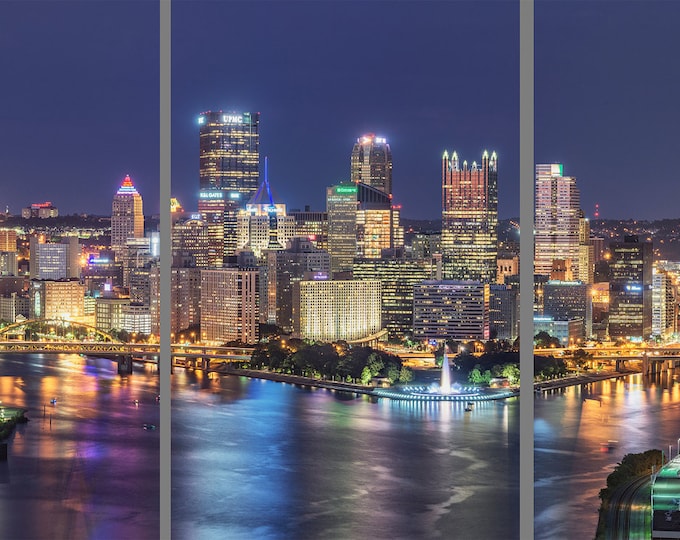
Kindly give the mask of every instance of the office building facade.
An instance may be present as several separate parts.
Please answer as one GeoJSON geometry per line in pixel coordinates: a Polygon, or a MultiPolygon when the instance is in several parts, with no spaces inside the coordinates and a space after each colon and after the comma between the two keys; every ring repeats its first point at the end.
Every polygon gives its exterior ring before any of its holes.
{"type": "Polygon", "coordinates": [[[496,280],[497,264],[498,179],[498,161],[495,151],[490,155],[484,150],[480,166],[475,161],[469,166],[466,160],[461,163],[455,150],[451,156],[445,151],[442,162],[442,252],[443,278],[449,280],[468,280],[492,283],[496,280]]]}

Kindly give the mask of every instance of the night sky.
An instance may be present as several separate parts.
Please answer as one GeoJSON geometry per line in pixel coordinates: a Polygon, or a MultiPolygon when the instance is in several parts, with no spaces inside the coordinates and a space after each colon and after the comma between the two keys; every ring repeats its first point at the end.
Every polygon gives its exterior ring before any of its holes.
{"type": "Polygon", "coordinates": [[[600,204],[600,218],[649,219],[680,217],[677,156],[680,139],[680,72],[678,68],[680,1],[642,2],[623,1],[573,2],[536,1],[535,9],[535,160],[543,163],[564,162],[564,174],[576,177],[581,194],[581,204],[588,217],[593,217],[595,202],[600,204]]]}
{"type": "MultiPolygon", "coordinates": [[[[395,200],[408,218],[440,218],[440,166],[443,150],[457,150],[462,159],[479,160],[484,149],[499,152],[499,210],[501,218],[518,216],[518,6],[516,2],[173,2],[173,192],[188,209],[195,209],[198,186],[198,113],[211,109],[261,111],[261,155],[270,157],[270,180],[276,198],[290,207],[324,209],[325,186],[348,178],[350,151],[356,138],[369,131],[387,138],[393,151],[395,200]]],[[[32,202],[51,200],[62,212],[110,213],[111,199],[124,175],[129,172],[145,200],[145,213],[158,213],[158,4],[154,2],[1,2],[0,7],[0,68],[3,98],[0,102],[0,210],[8,204],[13,214],[32,202]]],[[[536,161],[565,163],[565,173],[577,177],[585,213],[591,217],[598,201],[602,217],[641,218],[678,217],[674,155],[678,141],[680,77],[674,57],[678,50],[675,24],[680,18],[680,2],[565,2],[537,0],[535,8],[536,161]]]]}
{"type": "Polygon", "coordinates": [[[484,148],[499,153],[499,182],[500,214],[507,217],[519,215],[518,106],[518,4],[511,2],[341,2],[174,2],[172,15],[173,193],[187,209],[196,209],[198,188],[198,113],[207,110],[260,111],[260,157],[269,156],[269,178],[276,201],[286,203],[289,209],[310,205],[313,210],[325,210],[325,187],[349,179],[351,148],[358,137],[370,131],[387,138],[393,154],[394,202],[402,204],[402,216],[429,220],[441,218],[441,157],[444,150],[457,150],[461,159],[480,162],[484,148]]]}
{"type": "Polygon", "coordinates": [[[51,201],[62,214],[83,213],[110,215],[112,198],[125,175],[129,173],[143,198],[145,214],[159,213],[159,5],[155,2],[98,1],[94,2],[14,2],[0,0],[0,157],[0,211],[7,206],[14,215],[33,202],[51,201]]]}

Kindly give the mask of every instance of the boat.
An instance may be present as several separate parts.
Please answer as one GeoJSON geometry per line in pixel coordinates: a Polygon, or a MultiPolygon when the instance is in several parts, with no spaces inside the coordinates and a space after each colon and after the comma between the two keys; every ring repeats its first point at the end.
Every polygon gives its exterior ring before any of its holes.
{"type": "Polygon", "coordinates": [[[50,402],[52,405],[56,405],[57,402],[57,398],[52,398],[50,401],[50,402]]]}
{"type": "Polygon", "coordinates": [[[153,424],[149,424],[145,423],[144,425],[143,423],[143,429],[147,431],[152,431],[156,430],[156,426],[153,424]]]}

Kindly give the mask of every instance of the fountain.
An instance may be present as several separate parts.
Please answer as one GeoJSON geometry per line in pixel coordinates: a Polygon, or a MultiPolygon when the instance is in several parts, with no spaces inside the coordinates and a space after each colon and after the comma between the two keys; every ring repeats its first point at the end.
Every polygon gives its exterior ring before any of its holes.
{"type": "Polygon", "coordinates": [[[450,370],[451,366],[448,355],[448,347],[445,345],[439,384],[435,382],[428,386],[411,385],[407,386],[397,386],[385,389],[377,388],[372,391],[372,395],[379,397],[401,400],[430,401],[451,401],[467,403],[465,410],[470,412],[475,402],[506,398],[517,394],[512,391],[504,390],[500,391],[492,389],[482,388],[472,385],[464,386],[456,382],[452,383],[450,370]]]}
{"type": "Polygon", "coordinates": [[[448,347],[449,346],[445,345],[444,350],[444,356],[443,356],[441,373],[439,391],[440,394],[447,395],[452,393],[450,367],[448,356],[448,347]]]}

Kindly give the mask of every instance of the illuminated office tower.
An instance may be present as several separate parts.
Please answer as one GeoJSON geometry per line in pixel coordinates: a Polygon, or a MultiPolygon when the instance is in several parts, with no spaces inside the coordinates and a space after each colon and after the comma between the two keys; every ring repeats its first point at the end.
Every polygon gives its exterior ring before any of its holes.
{"type": "Polygon", "coordinates": [[[239,210],[237,218],[237,249],[247,248],[252,251],[259,260],[265,250],[280,250],[284,249],[288,240],[295,236],[296,230],[295,218],[287,215],[285,204],[270,204],[247,204],[245,209],[239,210]]]}
{"type": "Polygon", "coordinates": [[[222,267],[224,256],[228,253],[233,253],[236,249],[236,213],[239,207],[227,199],[226,200],[224,191],[212,189],[199,191],[198,209],[200,217],[207,227],[208,249],[208,258],[211,262],[211,266],[222,267]],[[230,220],[224,221],[227,215],[232,216],[230,220]]]}
{"type": "Polygon", "coordinates": [[[403,229],[399,223],[399,214],[400,208],[391,204],[391,197],[379,189],[363,184],[344,183],[327,188],[328,238],[328,250],[331,255],[332,273],[351,272],[354,257],[380,258],[383,250],[403,247],[403,229]]]}
{"type": "Polygon", "coordinates": [[[200,316],[201,340],[209,344],[220,344],[226,342],[238,340],[244,343],[253,344],[259,340],[259,286],[260,272],[255,269],[221,268],[219,269],[201,269],[201,285],[200,316]]]}
{"type": "Polygon", "coordinates": [[[30,278],[55,280],[71,278],[80,278],[80,264],[81,248],[77,237],[69,237],[58,243],[44,243],[40,237],[31,236],[29,243],[30,278]]]}
{"type": "Polygon", "coordinates": [[[366,281],[328,280],[323,279],[296,282],[294,288],[294,336],[304,339],[326,342],[345,340],[351,342],[374,336],[381,332],[381,284],[378,280],[366,281]]]}
{"type": "Polygon", "coordinates": [[[127,240],[131,238],[144,238],[144,224],[143,205],[142,198],[133,184],[129,175],[127,175],[121,185],[113,199],[111,221],[111,248],[118,258],[120,252],[126,248],[127,240]]]}
{"type": "Polygon", "coordinates": [[[441,339],[468,340],[488,340],[490,331],[489,313],[490,285],[478,282],[469,281],[444,280],[440,281],[428,280],[415,285],[413,310],[414,338],[420,340],[441,339]]]}
{"type": "Polygon", "coordinates": [[[595,249],[590,236],[590,223],[582,211],[579,211],[579,241],[578,272],[575,277],[584,283],[594,283],[594,278],[595,254],[595,249]]]}
{"type": "Polygon", "coordinates": [[[172,233],[172,267],[192,267],[205,268],[222,266],[222,250],[211,244],[209,235],[210,231],[208,224],[204,220],[191,218],[186,220],[180,220],[173,224],[172,233]]]}
{"type": "MultiPolygon", "coordinates": [[[[258,190],[259,182],[259,113],[210,111],[199,115],[199,180],[202,200],[204,193],[222,192],[223,210],[223,228],[224,256],[233,255],[236,249],[236,222],[238,210],[246,205],[258,190]]],[[[204,220],[215,225],[215,219],[208,219],[204,216],[204,220]]]]}
{"type": "Polygon", "coordinates": [[[385,138],[376,136],[371,133],[358,138],[351,155],[351,173],[350,178],[352,182],[365,184],[375,188],[391,196],[392,192],[392,156],[390,147],[385,138]]]}
{"type": "Polygon", "coordinates": [[[609,325],[609,334],[612,339],[620,338],[638,341],[649,339],[652,332],[652,292],[653,276],[652,272],[653,256],[653,247],[651,242],[640,242],[638,236],[633,235],[624,237],[624,242],[610,243],[610,268],[611,276],[609,284],[610,298],[609,325]]]}
{"type": "Polygon", "coordinates": [[[306,206],[304,211],[296,210],[289,211],[288,215],[294,218],[296,223],[296,231],[295,236],[303,236],[312,242],[316,248],[328,250],[328,217],[327,212],[311,211],[309,206],[306,206]]]}
{"type": "Polygon", "coordinates": [[[331,271],[335,274],[342,272],[350,272],[356,252],[356,215],[358,204],[357,198],[358,186],[350,183],[344,183],[327,188],[328,242],[328,251],[331,257],[331,271]]]}
{"type": "Polygon", "coordinates": [[[566,321],[579,319],[581,324],[578,339],[588,338],[592,337],[592,294],[590,285],[579,281],[566,281],[550,280],[544,285],[543,316],[552,317],[554,321],[566,321]]]}
{"type": "Polygon", "coordinates": [[[474,162],[469,166],[466,160],[461,163],[455,150],[450,157],[445,151],[442,163],[442,241],[443,278],[447,279],[480,281],[486,283],[495,283],[497,268],[497,232],[498,210],[497,164],[497,156],[494,151],[489,157],[488,151],[483,152],[481,166],[474,162]]]}
{"type": "Polygon", "coordinates": [[[541,275],[550,275],[553,265],[553,260],[557,259],[569,261],[574,276],[580,276],[579,261],[579,220],[582,215],[580,208],[580,198],[575,178],[563,176],[563,164],[537,164],[535,170],[536,174],[535,185],[535,221],[534,225],[535,259],[534,273],[541,275]]]}
{"type": "Polygon", "coordinates": [[[293,331],[293,283],[303,280],[307,274],[318,272],[328,276],[330,272],[330,255],[326,251],[315,248],[310,240],[300,237],[294,237],[289,240],[285,250],[267,252],[267,322],[281,327],[286,331],[293,331]]]}
{"type": "Polygon", "coordinates": [[[413,330],[413,296],[414,286],[422,281],[438,278],[438,262],[432,257],[427,258],[403,258],[355,259],[353,267],[353,280],[378,280],[381,284],[381,299],[382,327],[387,330],[389,339],[412,336],[413,330]]]}
{"type": "Polygon", "coordinates": [[[84,298],[85,286],[77,279],[45,280],[32,279],[30,283],[29,291],[30,303],[30,319],[69,320],[79,322],[85,322],[84,305],[84,298]]]}
{"type": "Polygon", "coordinates": [[[676,303],[674,293],[673,277],[668,271],[661,269],[653,268],[653,275],[652,304],[652,332],[653,336],[663,339],[669,338],[677,329],[676,303]]]}
{"type": "Polygon", "coordinates": [[[17,252],[17,235],[15,230],[11,229],[0,229],[0,252],[17,252]]]}

